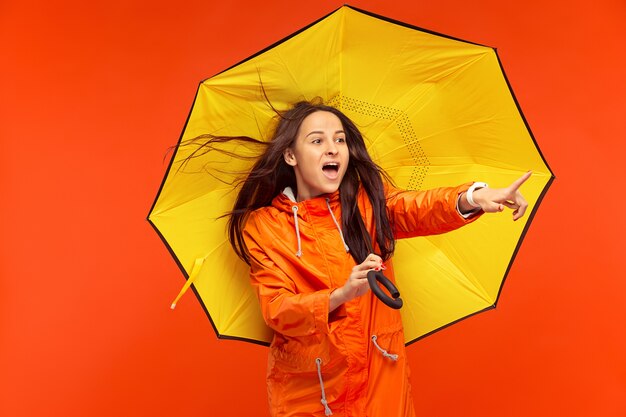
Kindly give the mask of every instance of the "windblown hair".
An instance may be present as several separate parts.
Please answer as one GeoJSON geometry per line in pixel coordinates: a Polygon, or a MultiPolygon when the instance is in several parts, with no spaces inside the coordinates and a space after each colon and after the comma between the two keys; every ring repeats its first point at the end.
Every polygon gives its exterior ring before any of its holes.
{"type": "Polygon", "coordinates": [[[337,109],[319,101],[300,101],[287,111],[276,111],[277,124],[270,141],[266,142],[248,137],[221,137],[209,135],[201,136],[205,141],[199,147],[203,153],[215,149],[219,150],[219,144],[232,141],[247,145],[259,145],[265,148],[243,180],[233,208],[229,214],[228,233],[231,245],[239,257],[249,265],[250,259],[243,237],[243,230],[249,214],[256,209],[270,205],[274,197],[287,187],[291,187],[297,193],[296,177],[293,168],[284,161],[283,152],[294,145],[301,124],[308,115],[320,111],[330,112],[338,117],[343,126],[349,151],[349,163],[339,188],[342,211],[341,221],[343,234],[352,256],[357,264],[362,263],[369,253],[373,253],[372,237],[380,249],[380,256],[385,260],[390,258],[396,246],[386,209],[383,179],[388,182],[392,182],[382,168],[375,164],[367,151],[363,137],[358,129],[350,119],[337,109]],[[372,205],[375,225],[375,236],[369,236],[357,203],[357,196],[360,185],[364,189],[372,205]]]}

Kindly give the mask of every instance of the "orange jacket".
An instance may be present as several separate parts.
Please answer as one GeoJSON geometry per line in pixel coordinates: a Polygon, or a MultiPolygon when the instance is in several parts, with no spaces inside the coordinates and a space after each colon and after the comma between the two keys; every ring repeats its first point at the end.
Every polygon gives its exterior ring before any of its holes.
{"type": "MultiPolygon", "coordinates": [[[[250,277],[259,298],[264,319],[275,332],[269,351],[267,382],[271,416],[323,416],[331,413],[335,416],[414,416],[400,312],[387,307],[370,292],[348,302],[329,314],[329,294],[344,284],[356,263],[345,248],[335,218],[340,224],[341,212],[338,192],[296,203],[284,191],[272,201],[272,206],[259,209],[251,213],[244,230],[244,237],[251,260],[250,277]]],[[[388,191],[388,213],[396,238],[443,233],[457,228],[474,220],[477,216],[465,220],[456,210],[457,196],[470,186],[466,184],[455,188],[444,188],[426,191],[388,191]]],[[[365,192],[360,190],[358,203],[369,231],[373,235],[372,209],[365,192]]],[[[394,282],[393,265],[389,260],[385,274],[394,282]]]]}

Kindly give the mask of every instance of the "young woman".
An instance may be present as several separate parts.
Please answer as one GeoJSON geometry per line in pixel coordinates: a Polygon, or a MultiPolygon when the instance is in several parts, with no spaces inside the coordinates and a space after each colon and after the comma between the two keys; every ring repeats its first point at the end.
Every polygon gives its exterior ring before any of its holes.
{"type": "Polygon", "coordinates": [[[400,312],[384,305],[370,292],[366,276],[368,271],[385,269],[385,275],[393,281],[393,256],[395,239],[447,232],[472,222],[484,212],[498,212],[507,207],[513,210],[514,221],[522,216],[528,205],[518,191],[530,172],[505,189],[492,189],[483,184],[471,184],[425,191],[403,191],[395,189],[380,168],[371,160],[360,132],[350,120],[337,109],[316,103],[301,102],[281,115],[273,137],[243,183],[230,218],[229,235],[234,250],[250,267],[251,282],[257,292],[265,321],[275,332],[269,351],[267,384],[271,416],[414,416],[400,312]]]}

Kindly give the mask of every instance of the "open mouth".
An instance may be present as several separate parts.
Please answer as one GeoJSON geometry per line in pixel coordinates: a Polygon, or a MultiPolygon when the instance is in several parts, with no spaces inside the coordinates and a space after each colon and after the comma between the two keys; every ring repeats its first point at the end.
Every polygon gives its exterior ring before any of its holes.
{"type": "Polygon", "coordinates": [[[322,169],[324,173],[328,178],[333,179],[337,178],[339,169],[339,164],[335,162],[328,162],[323,165],[322,169]]]}
{"type": "Polygon", "coordinates": [[[328,163],[324,164],[322,169],[326,172],[338,172],[339,167],[338,163],[336,163],[330,162],[332,163],[328,163]]]}

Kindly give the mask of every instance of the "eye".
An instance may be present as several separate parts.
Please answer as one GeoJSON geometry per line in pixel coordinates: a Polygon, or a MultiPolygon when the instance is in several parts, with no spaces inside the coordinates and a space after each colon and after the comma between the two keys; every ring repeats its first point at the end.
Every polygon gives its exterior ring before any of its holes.
{"type": "Polygon", "coordinates": [[[339,137],[334,140],[338,143],[345,143],[346,141],[347,140],[343,137],[339,137]]]}
{"type": "Polygon", "coordinates": [[[311,141],[311,143],[317,144],[321,143],[322,140],[319,138],[313,138],[311,141]]]}

